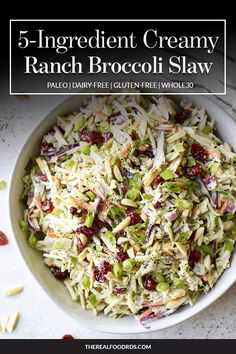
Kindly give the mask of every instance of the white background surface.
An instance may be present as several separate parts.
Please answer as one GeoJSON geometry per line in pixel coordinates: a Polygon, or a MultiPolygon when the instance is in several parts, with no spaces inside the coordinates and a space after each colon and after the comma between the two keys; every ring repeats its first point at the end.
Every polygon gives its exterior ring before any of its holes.
{"type": "MultiPolygon", "coordinates": [[[[10,314],[17,310],[21,315],[17,329],[12,333],[0,333],[0,339],[21,338],[48,338],[55,339],[60,338],[68,332],[77,338],[146,338],[202,338],[236,338],[236,284],[222,297],[204,311],[183,323],[167,329],[147,334],[137,335],[117,335],[98,332],[85,327],[69,317],[55,305],[37,283],[25,265],[13,241],[14,236],[10,232],[7,210],[7,191],[0,191],[0,229],[8,235],[9,245],[0,248],[0,318],[4,313],[10,314]],[[7,299],[3,295],[4,290],[19,285],[25,286],[23,293],[7,299]]],[[[9,182],[9,176],[15,159],[25,140],[41,119],[60,101],[65,98],[61,96],[48,98],[43,96],[20,100],[13,96],[9,97],[6,93],[0,92],[0,179],[9,182]]],[[[235,111],[235,91],[229,89],[227,97],[223,96],[220,98],[214,97],[210,98],[219,104],[236,118],[235,111]]]]}

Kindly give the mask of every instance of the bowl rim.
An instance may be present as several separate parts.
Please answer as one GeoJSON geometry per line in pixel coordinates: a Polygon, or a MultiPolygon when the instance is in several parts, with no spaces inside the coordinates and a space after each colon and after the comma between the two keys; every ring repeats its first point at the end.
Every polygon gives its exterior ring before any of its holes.
{"type": "MultiPolygon", "coordinates": [[[[151,333],[159,330],[169,328],[182,322],[190,318],[199,313],[215,302],[220,297],[236,282],[236,276],[228,279],[224,285],[224,286],[216,290],[213,288],[206,296],[203,301],[198,301],[193,307],[189,307],[185,312],[181,313],[176,317],[171,317],[171,323],[166,322],[156,328],[151,327],[147,329],[145,328],[136,328],[133,330],[131,325],[129,332],[123,330],[118,325],[116,330],[111,329],[107,326],[102,327],[96,324],[95,320],[93,324],[89,324],[85,320],[74,316],[73,314],[69,314],[65,308],[61,307],[60,302],[57,298],[52,296],[48,290],[48,288],[33,270],[33,265],[29,264],[26,258],[22,252],[13,227],[14,222],[11,209],[11,195],[13,188],[13,179],[18,167],[18,163],[21,157],[23,151],[39,127],[44,124],[48,117],[53,115],[58,109],[62,109],[66,102],[76,96],[67,97],[58,104],[49,110],[40,120],[26,137],[23,142],[11,165],[11,170],[9,176],[9,186],[7,192],[7,213],[8,225],[12,236],[11,241],[13,238],[13,243],[25,266],[25,267],[47,295],[50,300],[56,305],[58,309],[71,318],[73,318],[80,323],[91,329],[106,333],[123,334],[151,333]]],[[[216,103],[207,97],[200,96],[200,100],[209,104],[209,103],[216,107],[224,115],[236,125],[235,120],[221,107],[216,103]]],[[[199,100],[194,96],[189,96],[186,98],[193,100],[193,102],[199,100]]],[[[83,96],[84,99],[88,99],[91,96],[85,95],[84,96],[82,91],[78,96],[83,96]]],[[[185,95],[180,95],[172,96],[171,99],[175,99],[175,97],[185,97],[185,95]]],[[[223,273],[220,278],[224,276],[223,273]]]]}

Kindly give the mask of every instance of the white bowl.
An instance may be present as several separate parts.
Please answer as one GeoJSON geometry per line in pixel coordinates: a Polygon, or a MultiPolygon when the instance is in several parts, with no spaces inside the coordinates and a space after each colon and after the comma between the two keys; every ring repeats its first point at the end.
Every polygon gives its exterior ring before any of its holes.
{"type": "MultiPolygon", "coordinates": [[[[231,268],[227,269],[209,294],[201,296],[198,302],[193,307],[187,306],[183,307],[170,316],[162,319],[151,322],[149,329],[145,329],[131,316],[120,319],[113,319],[104,315],[94,316],[91,311],[83,310],[78,303],[72,301],[63,283],[56,280],[51,274],[49,268],[44,265],[42,254],[34,250],[28,246],[24,232],[21,231],[18,225],[18,220],[22,218],[22,208],[20,204],[20,198],[22,193],[23,187],[21,179],[25,173],[24,169],[31,158],[37,156],[39,152],[40,143],[43,136],[53,125],[57,116],[66,114],[78,109],[80,105],[88,96],[72,96],[57,107],[41,122],[28,139],[20,152],[13,170],[11,178],[9,194],[9,210],[10,220],[17,245],[26,263],[34,276],[46,292],[56,304],[75,319],[94,329],[106,332],[119,333],[139,333],[158,330],[172,326],[185,320],[196,314],[205,308],[213,302],[227,290],[236,281],[236,255],[233,256],[231,268]]],[[[199,96],[195,96],[190,98],[195,104],[206,108],[211,118],[217,122],[218,135],[225,141],[231,143],[236,152],[236,146],[235,133],[236,125],[232,118],[220,108],[209,100],[199,96]]],[[[179,100],[180,96],[175,98],[179,100]]]]}

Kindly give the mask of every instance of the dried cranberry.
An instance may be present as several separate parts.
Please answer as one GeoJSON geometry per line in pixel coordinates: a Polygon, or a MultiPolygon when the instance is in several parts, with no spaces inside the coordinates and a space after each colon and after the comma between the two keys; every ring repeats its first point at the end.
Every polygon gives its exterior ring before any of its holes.
{"type": "Polygon", "coordinates": [[[152,277],[151,274],[147,274],[142,277],[143,285],[144,288],[149,291],[155,291],[156,289],[157,284],[152,277]]]}
{"type": "Polygon", "coordinates": [[[108,227],[109,225],[101,220],[96,216],[95,217],[93,223],[94,224],[90,227],[84,226],[86,225],[81,226],[76,230],[78,233],[82,233],[88,237],[89,238],[97,234],[100,229],[104,227],[108,227]]]}
{"type": "Polygon", "coordinates": [[[48,179],[46,174],[43,174],[39,176],[40,180],[44,182],[48,182],[48,179]]]}
{"type": "Polygon", "coordinates": [[[64,340],[74,340],[75,339],[72,335],[68,334],[65,335],[61,338],[64,340]]]}
{"type": "Polygon", "coordinates": [[[122,237],[126,236],[125,235],[124,230],[120,230],[122,231],[119,231],[116,235],[117,238],[122,237]]]}
{"type": "Polygon", "coordinates": [[[131,207],[128,207],[126,211],[126,212],[131,218],[130,226],[131,224],[131,226],[136,224],[140,222],[141,220],[141,218],[139,214],[135,213],[135,208],[131,207]]]}
{"type": "Polygon", "coordinates": [[[207,160],[208,156],[208,154],[204,147],[199,144],[195,143],[193,143],[191,147],[191,151],[192,155],[194,158],[194,159],[204,162],[207,160]]]}
{"type": "Polygon", "coordinates": [[[109,262],[104,260],[100,263],[99,268],[100,270],[103,275],[104,275],[111,271],[111,266],[109,262]]]}
{"type": "Polygon", "coordinates": [[[149,145],[148,147],[146,150],[140,149],[141,147],[137,150],[141,153],[139,154],[146,156],[150,158],[154,158],[154,154],[153,151],[149,145]]]}
{"type": "Polygon", "coordinates": [[[77,208],[75,207],[71,207],[70,209],[70,213],[75,216],[79,216],[79,213],[77,208]]]}
{"type": "Polygon", "coordinates": [[[161,203],[158,201],[153,205],[155,206],[153,207],[157,209],[162,207],[161,203]]]}
{"type": "Polygon", "coordinates": [[[156,188],[159,184],[163,182],[164,180],[161,176],[156,176],[158,177],[154,180],[153,184],[153,188],[154,186],[156,188]]]}
{"type": "Polygon", "coordinates": [[[95,267],[93,271],[93,275],[95,280],[100,283],[104,283],[106,280],[106,279],[100,270],[96,267],[95,267]]]}
{"type": "Polygon", "coordinates": [[[47,199],[43,202],[42,203],[41,207],[43,211],[48,213],[52,212],[53,208],[53,204],[51,200],[52,199],[47,199]]]}
{"type": "Polygon", "coordinates": [[[189,263],[191,267],[192,267],[201,260],[201,252],[198,250],[193,250],[195,251],[191,251],[189,257],[189,263]]]}
{"type": "Polygon", "coordinates": [[[114,295],[123,294],[126,292],[126,288],[114,288],[112,292],[114,295]]]}
{"type": "Polygon", "coordinates": [[[128,179],[133,179],[134,177],[134,176],[131,172],[124,168],[123,169],[123,175],[128,179]]]}
{"type": "Polygon", "coordinates": [[[98,227],[96,228],[100,229],[104,227],[107,227],[108,225],[109,224],[99,219],[98,216],[95,216],[93,223],[93,226],[98,227]]]}
{"type": "Polygon", "coordinates": [[[95,235],[96,235],[97,231],[97,229],[92,227],[88,228],[88,227],[84,225],[85,226],[81,226],[76,230],[78,233],[82,233],[89,238],[95,235]]]}
{"type": "Polygon", "coordinates": [[[97,131],[93,130],[94,131],[83,130],[81,133],[81,140],[88,143],[102,144],[104,141],[104,139],[101,133],[97,131]]]}
{"type": "Polygon", "coordinates": [[[186,167],[185,170],[185,174],[190,177],[196,177],[201,175],[202,171],[202,166],[199,164],[197,164],[191,167],[186,167]]]}
{"type": "Polygon", "coordinates": [[[61,280],[62,281],[66,279],[69,275],[69,274],[67,270],[63,272],[61,270],[59,267],[54,266],[50,268],[51,271],[54,276],[57,280],[61,280]]]}
{"type": "Polygon", "coordinates": [[[8,244],[8,240],[6,235],[1,230],[0,233],[0,246],[3,246],[8,244]]]}
{"type": "Polygon", "coordinates": [[[53,144],[51,143],[49,143],[45,141],[43,143],[42,141],[41,148],[42,151],[45,155],[49,150],[49,149],[53,148],[53,144]]]}
{"type": "Polygon", "coordinates": [[[123,246],[118,246],[119,251],[118,251],[116,255],[116,259],[120,262],[122,262],[128,258],[128,254],[125,252],[124,251],[122,247],[123,246]]]}
{"type": "Polygon", "coordinates": [[[184,110],[176,114],[175,118],[174,118],[177,123],[182,123],[189,118],[190,118],[191,114],[191,111],[187,110],[184,110]]]}
{"type": "Polygon", "coordinates": [[[70,210],[71,214],[75,216],[79,217],[83,216],[87,214],[87,211],[84,209],[83,209],[79,211],[78,210],[76,207],[71,207],[70,210]]]}

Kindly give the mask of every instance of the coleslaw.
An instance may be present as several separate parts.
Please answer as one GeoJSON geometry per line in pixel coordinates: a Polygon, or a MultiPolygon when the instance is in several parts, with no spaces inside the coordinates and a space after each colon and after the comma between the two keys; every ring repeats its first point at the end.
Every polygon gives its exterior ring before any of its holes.
{"type": "Polygon", "coordinates": [[[96,315],[100,312],[115,318],[133,314],[145,327],[148,320],[162,318],[173,313],[182,305],[193,305],[201,293],[208,293],[228,266],[234,249],[236,228],[235,218],[236,204],[236,155],[229,144],[222,142],[215,134],[214,121],[209,120],[205,109],[195,107],[191,102],[184,100],[178,104],[166,97],[146,97],[138,95],[92,96],[79,110],[64,117],[58,117],[55,126],[43,137],[40,153],[24,177],[24,192],[22,198],[25,208],[23,219],[19,221],[20,227],[27,233],[29,245],[43,253],[44,261],[56,279],[63,281],[73,300],[79,302],[84,309],[92,310],[96,315]]]}

